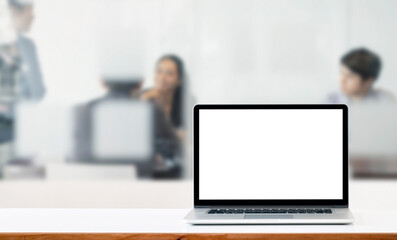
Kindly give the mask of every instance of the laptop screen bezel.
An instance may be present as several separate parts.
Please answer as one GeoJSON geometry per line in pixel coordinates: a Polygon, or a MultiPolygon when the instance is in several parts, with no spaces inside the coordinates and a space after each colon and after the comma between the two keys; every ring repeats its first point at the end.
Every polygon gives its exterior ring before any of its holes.
{"type": "Polygon", "coordinates": [[[194,200],[194,207],[213,206],[240,206],[253,206],[257,205],[264,206],[272,206],[276,205],[281,206],[333,206],[348,207],[348,107],[343,104],[198,104],[193,107],[193,158],[194,200]],[[200,200],[199,195],[199,114],[200,110],[215,110],[224,110],[245,109],[249,110],[254,109],[310,109],[317,110],[338,109],[342,110],[343,120],[343,180],[343,191],[342,199],[312,199],[308,200],[300,199],[272,199],[268,200],[264,199],[236,199],[224,200],[212,199],[200,200]]]}

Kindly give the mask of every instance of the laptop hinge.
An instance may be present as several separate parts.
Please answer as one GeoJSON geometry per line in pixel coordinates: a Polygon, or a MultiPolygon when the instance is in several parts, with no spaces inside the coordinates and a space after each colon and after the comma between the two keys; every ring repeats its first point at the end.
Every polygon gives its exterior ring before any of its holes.
{"type": "Polygon", "coordinates": [[[285,205],[287,206],[279,205],[273,205],[269,206],[261,205],[251,205],[253,206],[248,205],[236,206],[237,205],[231,206],[218,205],[212,206],[201,206],[203,205],[197,206],[197,205],[193,207],[196,208],[229,208],[227,207],[234,208],[275,208],[273,207],[282,208],[317,208],[326,208],[324,207],[333,208],[348,208],[348,205],[306,205],[308,206],[302,205],[285,205]]]}

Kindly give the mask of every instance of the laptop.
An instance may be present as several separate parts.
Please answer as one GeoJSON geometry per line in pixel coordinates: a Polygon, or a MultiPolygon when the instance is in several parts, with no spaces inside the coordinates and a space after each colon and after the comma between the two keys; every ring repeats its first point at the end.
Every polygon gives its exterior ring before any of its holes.
{"type": "Polygon", "coordinates": [[[187,223],[194,224],[348,224],[353,222],[353,217],[348,207],[348,109],[346,105],[210,105],[200,104],[193,107],[194,207],[183,220],[187,223]]]}

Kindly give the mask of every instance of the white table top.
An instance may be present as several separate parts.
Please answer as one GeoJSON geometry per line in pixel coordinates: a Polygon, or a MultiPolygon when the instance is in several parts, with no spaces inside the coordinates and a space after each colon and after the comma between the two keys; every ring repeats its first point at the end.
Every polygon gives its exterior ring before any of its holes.
{"type": "Polygon", "coordinates": [[[49,233],[58,232],[66,233],[71,232],[80,232],[91,233],[95,232],[106,233],[114,233],[118,232],[129,233],[388,233],[397,232],[397,220],[396,222],[397,211],[373,210],[356,210],[352,209],[355,219],[354,224],[348,225],[246,225],[242,226],[234,225],[211,226],[207,225],[203,226],[195,226],[186,224],[181,220],[190,209],[2,209],[0,212],[0,232],[45,232],[49,233]]]}
{"type": "Polygon", "coordinates": [[[90,232],[113,233],[117,232],[134,233],[274,233],[383,233],[397,232],[397,181],[393,180],[362,181],[352,180],[350,186],[350,206],[356,221],[351,225],[302,225],[298,226],[288,225],[214,226],[193,226],[183,223],[182,219],[188,211],[192,203],[191,192],[191,182],[119,182],[104,183],[92,182],[69,183],[17,182],[0,182],[0,192],[3,196],[0,200],[0,232],[46,232],[50,233],[59,232],[90,232]],[[77,206],[92,207],[90,208],[57,208],[58,206],[63,207],[77,206]],[[168,207],[173,209],[152,209],[155,207],[168,207]],[[113,206],[120,206],[124,208],[113,209],[113,206]],[[31,207],[29,208],[14,208],[16,207],[31,207]],[[44,206],[54,208],[40,208],[44,206]],[[142,209],[143,206],[151,209],[142,209]],[[68,205],[68,201],[74,203],[68,205]]]}

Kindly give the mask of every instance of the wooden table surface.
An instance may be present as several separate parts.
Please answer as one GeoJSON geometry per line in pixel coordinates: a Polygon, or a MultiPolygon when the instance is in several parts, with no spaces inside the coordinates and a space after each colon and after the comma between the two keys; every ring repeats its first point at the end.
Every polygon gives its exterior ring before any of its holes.
{"type": "Polygon", "coordinates": [[[176,240],[189,239],[193,240],[200,239],[216,240],[227,239],[246,239],[277,240],[293,240],[308,239],[312,240],[316,239],[323,240],[364,240],[369,239],[374,240],[392,240],[397,239],[397,234],[393,233],[365,233],[343,234],[332,233],[322,234],[317,233],[313,234],[305,233],[297,234],[281,233],[283,234],[265,233],[252,233],[248,234],[238,233],[190,233],[28,233],[24,234],[1,234],[0,239],[27,240],[52,240],[56,239],[69,240],[115,240],[156,239],[176,240]]]}

